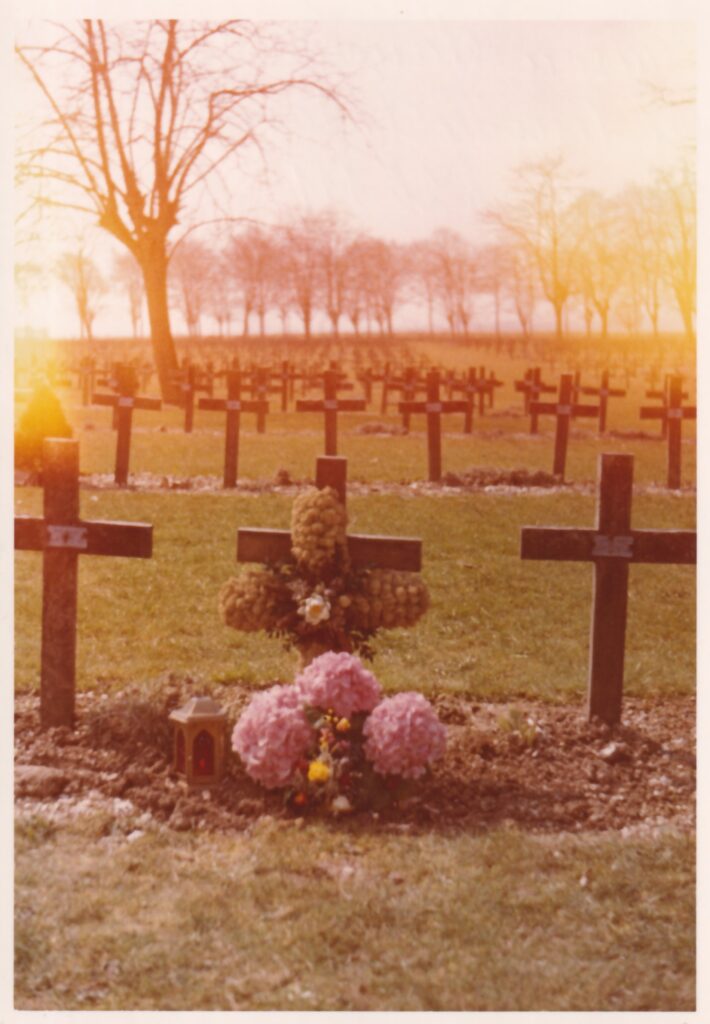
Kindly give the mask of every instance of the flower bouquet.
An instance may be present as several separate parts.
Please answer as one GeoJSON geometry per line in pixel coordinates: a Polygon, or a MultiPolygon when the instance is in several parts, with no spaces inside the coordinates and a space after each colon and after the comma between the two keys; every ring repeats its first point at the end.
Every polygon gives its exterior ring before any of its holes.
{"type": "Polygon", "coordinates": [[[418,692],[406,692],[384,698],[378,681],[353,654],[329,652],[318,657],[297,676],[293,686],[278,685],[255,695],[234,728],[231,742],[251,778],[268,788],[284,788],[287,804],[295,809],[318,810],[336,816],[355,810],[380,808],[397,797],[404,780],[419,779],[445,750],[446,732],[428,701],[418,692]]]}

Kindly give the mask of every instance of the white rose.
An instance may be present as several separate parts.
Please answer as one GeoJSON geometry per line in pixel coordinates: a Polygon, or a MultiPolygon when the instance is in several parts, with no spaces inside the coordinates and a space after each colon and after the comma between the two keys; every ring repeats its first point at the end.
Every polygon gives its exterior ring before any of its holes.
{"type": "Polygon", "coordinates": [[[309,624],[316,625],[326,620],[330,617],[330,605],[326,598],[319,594],[314,594],[305,601],[299,610],[309,624]]]}
{"type": "Polygon", "coordinates": [[[334,813],[346,813],[352,810],[352,806],[348,798],[344,795],[339,795],[332,800],[331,809],[334,813]]]}

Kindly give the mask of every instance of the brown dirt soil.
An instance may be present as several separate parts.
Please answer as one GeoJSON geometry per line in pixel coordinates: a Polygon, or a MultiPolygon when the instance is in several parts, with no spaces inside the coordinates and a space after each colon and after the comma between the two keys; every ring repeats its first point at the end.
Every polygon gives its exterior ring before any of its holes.
{"type": "MultiPolygon", "coordinates": [[[[559,706],[523,701],[512,705],[479,703],[474,698],[440,693],[431,699],[448,730],[447,752],[429,776],[412,785],[409,796],[377,816],[364,813],[349,818],[351,825],[399,830],[479,830],[506,823],[534,832],[642,830],[670,824],[692,830],[695,818],[695,699],[625,699],[623,724],[614,728],[588,722],[582,706],[559,706]]],[[[107,832],[129,830],[148,824],[174,829],[243,830],[261,816],[292,817],[278,792],[266,791],[249,779],[235,754],[230,757],[226,778],[210,791],[190,789],[170,772],[168,712],[196,693],[192,680],[171,676],[158,692],[143,693],[137,688],[113,696],[90,691],[77,695],[77,728],[40,731],[37,695],[19,694],[15,714],[16,765],[51,768],[48,791],[22,783],[21,776],[42,776],[42,770],[18,772],[17,810],[20,815],[42,814],[56,821],[95,809],[105,813],[107,832]]],[[[228,712],[230,730],[254,691],[234,685],[214,685],[209,692],[228,712]]]]}

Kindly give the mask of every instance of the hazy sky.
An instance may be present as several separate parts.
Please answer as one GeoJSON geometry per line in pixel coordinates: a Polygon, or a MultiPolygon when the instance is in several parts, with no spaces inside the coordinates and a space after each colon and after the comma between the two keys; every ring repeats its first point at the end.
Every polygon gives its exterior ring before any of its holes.
{"type": "MultiPolygon", "coordinates": [[[[309,25],[310,34],[334,69],[345,73],[345,88],[354,101],[358,123],[345,126],[324,105],[291,103],[288,110],[289,135],[275,138],[269,152],[268,180],[243,172],[238,162],[228,174],[233,213],[277,221],[296,208],[339,207],[350,215],[354,225],[382,237],[406,241],[425,236],[440,226],[448,226],[473,239],[482,237],[481,211],[505,198],[514,166],[561,152],[579,175],[579,184],[614,191],[631,181],[649,181],[658,167],[675,164],[694,139],[695,107],[666,107],[651,101],[648,85],[694,88],[694,26],[679,22],[380,21],[332,20],[309,25]]],[[[71,304],[59,284],[50,284],[34,321],[52,325],[55,335],[76,330],[71,304]]],[[[127,329],[121,301],[107,301],[96,330],[127,329]]],[[[68,246],[66,240],[50,237],[42,244],[45,256],[68,246]]],[[[95,253],[103,261],[115,243],[96,243],[95,253]]],[[[40,109],[31,97],[28,109],[40,109]]]]}

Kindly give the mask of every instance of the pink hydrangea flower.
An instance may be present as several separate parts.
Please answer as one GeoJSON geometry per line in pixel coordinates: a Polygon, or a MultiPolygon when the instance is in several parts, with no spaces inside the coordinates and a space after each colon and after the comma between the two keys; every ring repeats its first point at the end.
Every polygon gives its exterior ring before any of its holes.
{"type": "Polygon", "coordinates": [[[304,713],[301,697],[293,686],[275,686],[267,690],[256,694],[240,717],[232,733],[232,746],[242,760],[249,775],[269,789],[289,784],[298,761],[306,754],[314,738],[314,732],[304,713]]]}
{"type": "Polygon", "coordinates": [[[417,778],[424,773],[426,765],[443,754],[446,741],[446,731],[431,705],[419,692],[404,692],[384,700],[374,709],[365,722],[363,733],[365,739],[364,752],[378,773],[385,775],[396,775],[406,778],[417,778]]]}
{"type": "Polygon", "coordinates": [[[382,695],[380,686],[374,675],[367,670],[356,656],[345,652],[326,652],[315,659],[297,676],[295,683],[304,703],[324,710],[332,709],[337,715],[347,718],[355,712],[370,711],[379,703],[382,695]]]}

